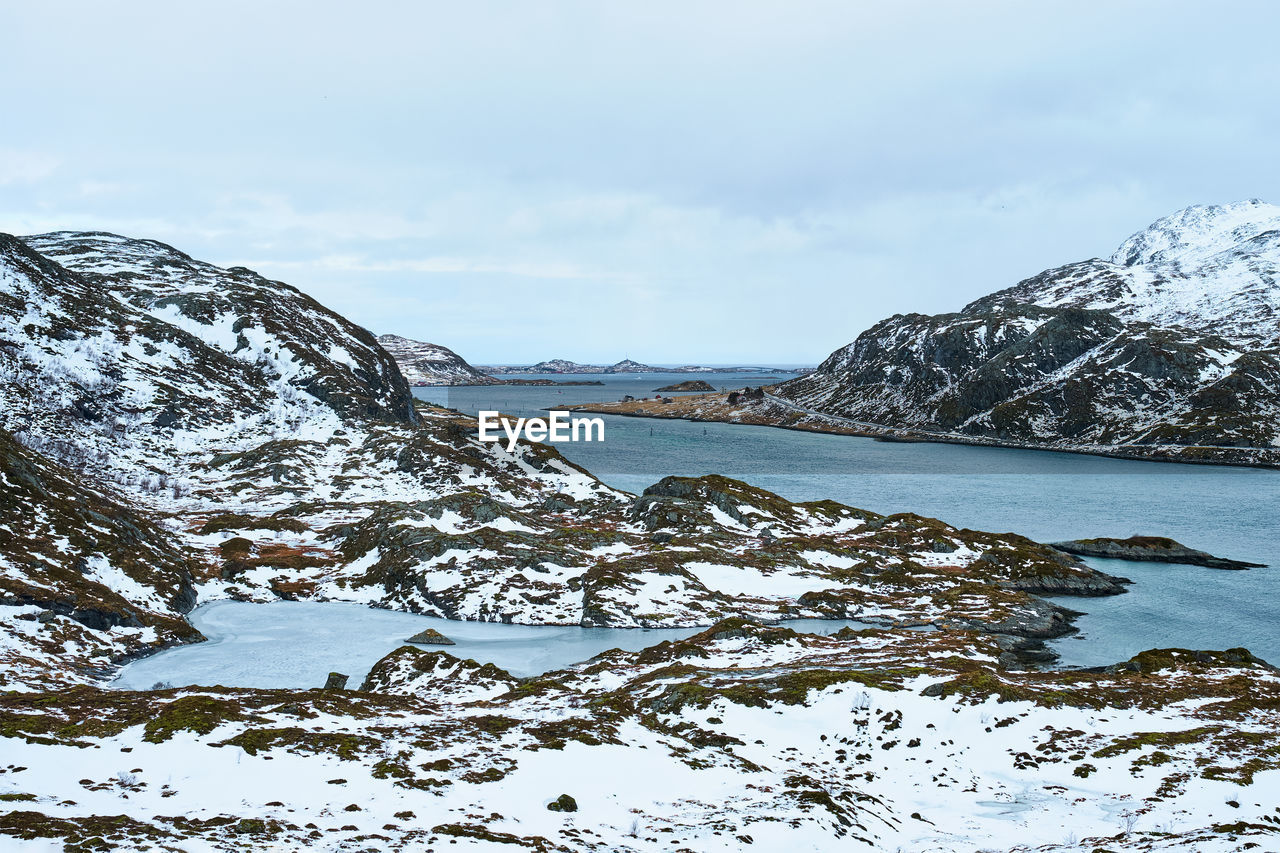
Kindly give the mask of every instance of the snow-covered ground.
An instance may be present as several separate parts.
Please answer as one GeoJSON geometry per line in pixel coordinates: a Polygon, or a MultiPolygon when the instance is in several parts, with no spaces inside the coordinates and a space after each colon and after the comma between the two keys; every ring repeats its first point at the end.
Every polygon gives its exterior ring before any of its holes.
{"type": "MultiPolygon", "coordinates": [[[[1025,673],[1022,652],[1069,629],[1069,614],[1033,593],[1120,594],[1122,583],[1054,550],[1013,535],[982,533],[911,515],[882,516],[827,502],[797,504],[726,477],[666,478],[638,497],[607,487],[542,444],[519,444],[512,453],[471,437],[469,418],[415,403],[393,361],[371,335],[289,287],[240,268],[218,269],[162,244],[99,234],[60,233],[21,240],[0,235],[0,536],[0,845],[17,849],[296,849],[777,850],[1244,849],[1280,825],[1267,791],[1276,786],[1276,673],[1244,652],[1149,654],[1108,673],[1025,673]],[[401,648],[375,667],[363,690],[103,689],[125,660],[200,636],[183,617],[198,601],[333,600],[444,617],[529,624],[714,627],[692,638],[635,652],[612,651],[569,669],[527,680],[443,653],[401,648]],[[818,638],[743,620],[858,617],[887,627],[818,638]]],[[[1215,343],[1213,359],[1226,368],[1231,347],[1215,343]]]]}

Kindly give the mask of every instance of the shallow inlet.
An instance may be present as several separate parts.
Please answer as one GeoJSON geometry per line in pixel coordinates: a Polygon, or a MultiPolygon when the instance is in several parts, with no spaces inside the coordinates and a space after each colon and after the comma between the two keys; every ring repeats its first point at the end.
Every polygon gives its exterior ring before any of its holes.
{"type": "MultiPolygon", "coordinates": [[[[488,622],[465,622],[371,608],[356,604],[321,602],[275,602],[263,604],[221,601],[198,607],[190,616],[190,622],[208,638],[208,642],[171,648],[125,666],[110,686],[120,689],[151,689],[155,684],[302,689],[322,686],[329,671],[350,675],[349,687],[357,688],[375,662],[420,631],[432,627],[456,642],[455,646],[426,646],[458,657],[493,663],[517,676],[532,676],[581,662],[609,649],[637,650],[697,633],[705,628],[640,629],[513,625],[488,622]]],[[[875,626],[850,620],[793,620],[779,624],[806,632],[828,634],[847,626],[862,628],[875,626]]]]}

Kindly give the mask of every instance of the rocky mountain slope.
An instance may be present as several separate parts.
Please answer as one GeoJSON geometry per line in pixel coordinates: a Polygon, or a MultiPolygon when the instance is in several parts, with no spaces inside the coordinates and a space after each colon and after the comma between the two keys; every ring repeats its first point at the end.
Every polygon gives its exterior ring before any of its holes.
{"type": "Polygon", "coordinates": [[[295,436],[316,424],[355,419],[408,424],[416,418],[409,389],[393,361],[368,332],[331,312],[290,286],[267,280],[244,268],[221,269],[196,261],[164,244],[100,234],[58,233],[19,240],[0,234],[0,408],[4,426],[28,447],[93,471],[166,479],[164,463],[150,465],[142,458],[148,448],[163,455],[184,437],[190,441],[234,440],[238,436],[295,436]],[[123,452],[134,459],[109,459],[123,452]]]}
{"type": "Polygon", "coordinates": [[[0,627],[0,675],[0,690],[98,682],[117,661],[170,644],[198,639],[200,635],[182,618],[196,603],[194,584],[201,563],[177,538],[141,513],[98,488],[90,487],[72,472],[21,446],[0,430],[0,627]]]}
{"type": "Polygon", "coordinates": [[[1020,445],[1194,461],[1280,465],[1280,208],[1254,200],[1228,205],[1191,207],[1160,220],[1126,240],[1108,260],[1095,259],[1052,269],[977,301],[952,315],[897,315],[879,323],[824,361],[817,371],[779,386],[776,395],[803,408],[876,426],[913,430],[947,439],[981,439],[1020,445]]]}
{"type": "Polygon", "coordinates": [[[393,360],[369,334],[287,286],[240,268],[214,268],[157,243],[100,234],[0,237],[0,485],[0,833],[9,847],[46,850],[55,840],[77,849],[428,849],[454,841],[468,849],[601,850],[734,849],[758,841],[930,850],[1055,843],[1069,831],[1089,831],[1110,849],[1150,849],[1172,838],[1211,851],[1272,831],[1257,795],[1279,773],[1269,717],[1274,672],[1244,652],[1149,655],[1108,674],[1024,672],[1047,657],[1038,641],[1070,632],[1071,612],[1037,595],[1117,595],[1126,582],[1020,536],[967,530],[910,514],[882,516],[827,501],[796,503],[725,477],[667,478],[636,496],[607,487],[545,445],[480,443],[469,418],[414,402],[393,360]],[[435,651],[402,650],[376,666],[361,690],[104,689],[121,661],[200,636],[181,618],[194,604],[220,599],[341,601],[463,619],[588,626],[716,626],[688,642],[605,656],[531,681],[435,651]],[[854,617],[883,628],[825,638],[756,625],[751,619],[854,617]],[[1147,836],[1113,826],[1116,804],[1132,807],[1147,836]],[[983,803],[1016,801],[1020,816],[973,814],[983,803]],[[1186,819],[1175,834],[1154,835],[1159,826],[1186,819]]]}
{"type": "Polygon", "coordinates": [[[500,380],[479,371],[450,349],[439,345],[417,341],[390,334],[378,335],[378,342],[396,361],[402,374],[412,386],[488,385],[500,384],[500,380]]]}

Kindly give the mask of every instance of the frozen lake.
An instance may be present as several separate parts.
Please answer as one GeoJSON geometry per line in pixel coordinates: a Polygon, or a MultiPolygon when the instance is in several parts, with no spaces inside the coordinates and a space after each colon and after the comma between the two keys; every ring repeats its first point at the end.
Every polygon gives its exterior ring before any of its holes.
{"type": "MultiPolygon", "coordinates": [[[[284,601],[264,604],[221,601],[199,607],[190,615],[190,622],[208,638],[208,642],[173,648],[126,665],[111,686],[122,689],[147,689],[157,684],[303,689],[322,686],[330,670],[350,675],[349,687],[358,688],[374,663],[423,629],[434,628],[457,643],[453,646],[422,646],[482,662],[491,662],[518,676],[532,676],[583,661],[612,648],[635,650],[696,634],[701,628],[645,629],[582,628],[575,626],[530,626],[485,622],[463,622],[342,603],[284,601]]],[[[859,622],[831,620],[803,620],[780,623],[794,629],[829,634],[844,626],[869,627],[859,622]]]]}

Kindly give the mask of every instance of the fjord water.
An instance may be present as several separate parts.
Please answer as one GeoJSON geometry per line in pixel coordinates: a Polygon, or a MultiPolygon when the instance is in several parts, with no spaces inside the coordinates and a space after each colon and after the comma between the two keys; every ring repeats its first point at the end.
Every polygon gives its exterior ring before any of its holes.
{"type": "MultiPolygon", "coordinates": [[[[1160,535],[1224,557],[1268,564],[1269,568],[1230,572],[1193,566],[1090,559],[1091,566],[1135,580],[1125,595],[1103,598],[1059,598],[1057,602],[1086,614],[1075,622],[1081,633],[1054,642],[1064,665],[1090,666],[1116,662],[1144,649],[1170,646],[1215,649],[1243,646],[1260,656],[1280,664],[1280,471],[1125,460],[1076,454],[940,444],[880,442],[870,439],[752,426],[607,416],[604,443],[557,443],[564,456],[616,487],[637,493],[666,475],[725,474],[796,500],[831,499],[880,513],[915,512],[963,527],[1021,534],[1042,542],[1101,536],[1160,535]]],[[[738,387],[775,381],[756,374],[662,374],[530,377],[601,380],[604,386],[417,388],[418,396],[472,414],[487,408],[527,417],[576,403],[652,395],[654,388],[699,377],[716,386],[738,387]]]]}

